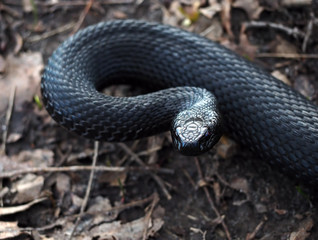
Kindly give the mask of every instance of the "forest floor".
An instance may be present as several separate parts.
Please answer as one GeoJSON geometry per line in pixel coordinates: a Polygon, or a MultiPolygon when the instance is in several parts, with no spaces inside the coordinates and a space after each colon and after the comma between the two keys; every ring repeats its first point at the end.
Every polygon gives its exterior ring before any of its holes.
{"type": "MultiPolygon", "coordinates": [[[[1,0],[0,5],[0,119],[1,126],[0,173],[0,239],[71,239],[113,239],[272,239],[291,240],[318,239],[318,215],[315,189],[283,173],[236,143],[227,136],[211,151],[198,157],[183,157],[173,149],[169,133],[126,143],[96,143],[68,132],[53,121],[43,107],[40,91],[41,74],[52,52],[68,37],[86,26],[113,19],[140,19],[172,25],[204,36],[219,43],[252,61],[294,88],[313,102],[318,103],[318,7],[307,0],[218,0],[64,0],[1,0]],[[91,169],[96,169],[91,179],[91,169]],[[95,156],[96,166],[91,165],[95,156]]],[[[128,94],[135,89],[130,86],[113,86],[108,90],[113,94],[128,94]]]]}

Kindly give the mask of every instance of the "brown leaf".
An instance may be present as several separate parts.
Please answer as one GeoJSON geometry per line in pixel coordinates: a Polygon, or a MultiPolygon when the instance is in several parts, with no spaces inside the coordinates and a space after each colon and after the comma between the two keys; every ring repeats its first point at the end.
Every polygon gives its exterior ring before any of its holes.
{"type": "Polygon", "coordinates": [[[32,174],[27,174],[18,181],[14,183],[13,187],[11,188],[11,192],[16,192],[15,196],[12,201],[12,204],[19,204],[28,202],[33,200],[39,197],[44,183],[44,178],[43,176],[39,176],[32,174]]]}
{"type": "Polygon", "coordinates": [[[277,53],[286,54],[297,54],[298,52],[297,47],[292,43],[288,41],[287,41],[281,37],[277,36],[273,45],[273,52],[277,53]]]}
{"type": "Polygon", "coordinates": [[[237,145],[234,141],[227,137],[223,136],[222,137],[216,147],[217,153],[220,156],[225,159],[229,159],[230,158],[237,153],[237,145]]]}
{"type": "Polygon", "coordinates": [[[18,212],[21,212],[26,210],[35,204],[36,204],[43,201],[47,199],[46,197],[44,198],[40,198],[26,204],[21,205],[17,206],[9,207],[1,207],[0,210],[0,216],[14,214],[18,212]]]}
{"type": "Polygon", "coordinates": [[[1,221],[0,224],[0,239],[5,239],[14,238],[19,236],[21,232],[19,226],[18,228],[18,223],[17,221],[13,222],[5,222],[1,221]]]}
{"type": "Polygon", "coordinates": [[[2,55],[0,55],[0,73],[4,73],[6,68],[6,63],[2,55]]]}
{"type": "Polygon", "coordinates": [[[268,211],[267,207],[263,204],[259,203],[256,203],[255,206],[256,211],[259,213],[263,213],[268,212],[268,211]]]}
{"type": "Polygon", "coordinates": [[[210,5],[208,7],[202,8],[199,9],[200,13],[204,16],[210,19],[212,19],[214,16],[216,14],[220,12],[221,12],[222,8],[222,5],[215,0],[211,0],[209,1],[210,5]]]}
{"type": "Polygon", "coordinates": [[[283,82],[288,85],[292,85],[291,84],[289,80],[286,75],[282,73],[278,70],[276,70],[272,72],[271,75],[283,82]]]}
{"type": "Polygon", "coordinates": [[[71,179],[69,175],[62,173],[58,173],[57,172],[55,181],[56,189],[57,193],[59,197],[59,199],[63,199],[63,198],[65,194],[71,192],[71,179]]]}
{"type": "Polygon", "coordinates": [[[124,172],[112,172],[102,173],[100,176],[98,180],[99,183],[109,183],[110,186],[119,186],[119,187],[125,184],[125,181],[127,177],[127,172],[123,171],[124,172]]]}
{"type": "Polygon", "coordinates": [[[118,214],[122,211],[119,209],[113,208],[108,198],[104,198],[100,196],[99,196],[92,200],[93,203],[88,207],[87,213],[89,213],[93,215],[93,219],[92,221],[93,225],[97,225],[101,224],[105,222],[109,222],[115,220],[118,216],[118,214]],[[113,209],[112,211],[108,211],[109,209],[113,209]]]}
{"type": "Polygon", "coordinates": [[[23,53],[17,57],[12,55],[10,55],[5,59],[6,63],[6,74],[2,78],[0,75],[0,87],[1,91],[0,100],[0,111],[4,111],[7,106],[10,92],[13,87],[17,87],[15,102],[15,111],[23,111],[23,103],[27,101],[31,102],[39,86],[41,79],[41,71],[43,68],[43,62],[41,53],[37,52],[30,52],[28,53],[23,53]]]}
{"type": "Polygon", "coordinates": [[[24,0],[22,1],[23,7],[24,12],[28,12],[26,13],[32,12],[33,8],[32,5],[32,1],[26,0],[24,0]]]}
{"type": "Polygon", "coordinates": [[[259,1],[251,0],[237,0],[233,3],[233,7],[240,8],[244,10],[246,12],[250,19],[258,19],[260,14],[264,9],[263,7],[259,5],[259,1]]]}
{"type": "Polygon", "coordinates": [[[288,211],[284,209],[279,209],[275,208],[274,211],[279,215],[285,215],[288,211]]]}
{"type": "Polygon", "coordinates": [[[304,96],[309,99],[313,99],[313,98],[315,95],[315,90],[314,86],[310,80],[309,79],[307,75],[298,75],[295,79],[294,84],[294,88],[304,96]]]}
{"type": "Polygon", "coordinates": [[[310,231],[314,225],[313,219],[309,217],[301,222],[298,229],[290,234],[290,236],[289,240],[303,240],[308,239],[306,238],[310,236],[310,231]]]}
{"type": "MultiPolygon", "coordinates": [[[[145,218],[143,217],[136,220],[123,224],[119,221],[115,221],[110,223],[104,223],[92,228],[90,232],[91,232],[92,237],[98,237],[102,239],[142,239],[145,225],[145,218]]],[[[160,218],[156,218],[149,222],[147,231],[149,236],[153,236],[156,232],[160,230],[164,223],[164,221],[160,218]]]]}
{"type": "Polygon", "coordinates": [[[231,28],[231,0],[225,0],[223,1],[222,2],[222,8],[221,15],[222,23],[227,32],[231,39],[235,38],[231,28]]]}
{"type": "Polygon", "coordinates": [[[33,149],[35,150],[31,150],[21,151],[18,155],[12,156],[12,159],[20,163],[28,163],[29,166],[36,167],[45,167],[50,166],[53,164],[53,160],[54,154],[51,150],[45,149],[33,149]]]}
{"type": "Polygon", "coordinates": [[[246,194],[250,193],[249,192],[249,188],[248,181],[244,178],[237,177],[237,178],[232,179],[230,183],[231,188],[232,188],[240,192],[242,192],[246,194]]]}

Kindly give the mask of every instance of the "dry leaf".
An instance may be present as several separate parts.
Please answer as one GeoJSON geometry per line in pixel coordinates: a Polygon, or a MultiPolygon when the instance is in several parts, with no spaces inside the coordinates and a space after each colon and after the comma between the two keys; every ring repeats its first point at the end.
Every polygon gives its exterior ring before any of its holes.
{"type": "Polygon", "coordinates": [[[28,165],[26,164],[21,164],[13,160],[8,156],[4,155],[0,155],[0,171],[3,172],[7,172],[13,170],[23,169],[28,167],[28,165]]]}
{"type": "Polygon", "coordinates": [[[2,55],[0,55],[0,73],[4,73],[6,68],[6,63],[2,55]]]}
{"type": "Polygon", "coordinates": [[[237,152],[237,146],[236,142],[235,142],[229,138],[224,136],[222,136],[219,142],[216,146],[217,154],[223,158],[226,159],[228,159],[235,155],[237,152]]]}
{"type": "Polygon", "coordinates": [[[162,23],[165,24],[173,26],[178,26],[178,22],[185,18],[184,17],[180,10],[179,10],[181,6],[179,1],[173,1],[170,6],[170,7],[168,11],[164,8],[162,8],[163,12],[163,18],[162,23]]]}
{"type": "Polygon", "coordinates": [[[28,0],[24,0],[22,1],[24,13],[25,12],[27,13],[32,12],[33,9],[32,5],[32,1],[28,0]]]}
{"type": "Polygon", "coordinates": [[[222,23],[224,27],[225,28],[227,33],[232,40],[234,37],[234,35],[232,31],[231,22],[231,0],[225,0],[223,1],[222,2],[222,8],[221,15],[222,23]]]}
{"type": "Polygon", "coordinates": [[[292,43],[288,41],[287,41],[281,37],[277,36],[274,43],[274,47],[273,52],[277,53],[286,54],[297,54],[298,52],[298,50],[296,46],[292,43]]]}
{"type": "Polygon", "coordinates": [[[268,212],[268,209],[267,208],[264,204],[258,203],[256,205],[255,203],[255,208],[258,213],[263,213],[268,212]]]}
{"type": "Polygon", "coordinates": [[[243,9],[248,15],[250,20],[251,19],[258,19],[260,14],[264,9],[263,7],[259,5],[259,1],[251,0],[237,0],[233,3],[233,7],[239,8],[243,9]]]}
{"type": "Polygon", "coordinates": [[[199,9],[200,13],[204,16],[210,19],[212,19],[214,16],[216,14],[220,12],[221,12],[222,8],[222,5],[215,0],[211,0],[209,1],[210,5],[208,7],[202,8],[199,9]]]}
{"type": "Polygon", "coordinates": [[[0,75],[0,87],[1,91],[0,100],[0,112],[5,110],[7,107],[10,92],[13,87],[17,87],[15,102],[15,111],[23,111],[23,103],[27,101],[30,102],[38,89],[41,79],[41,71],[43,68],[43,62],[41,53],[37,52],[22,53],[18,57],[10,55],[5,59],[6,63],[6,74],[3,76],[0,75]]]}
{"type": "Polygon", "coordinates": [[[18,226],[18,222],[6,222],[0,221],[0,239],[5,239],[14,238],[19,236],[21,232],[19,227],[18,226]]]}
{"type": "Polygon", "coordinates": [[[121,11],[113,11],[112,13],[114,18],[119,19],[124,19],[128,18],[127,14],[121,11]]]}
{"type": "Polygon", "coordinates": [[[92,224],[94,225],[98,225],[105,222],[109,222],[115,220],[120,212],[120,210],[116,209],[117,210],[108,211],[108,210],[113,208],[108,198],[104,198],[100,196],[97,196],[93,201],[94,203],[88,208],[87,213],[89,213],[93,214],[93,219],[92,224]]]}
{"type": "Polygon", "coordinates": [[[288,211],[284,209],[279,209],[275,208],[274,211],[279,215],[285,215],[288,211]]]}
{"type": "Polygon", "coordinates": [[[69,175],[63,173],[59,173],[57,174],[56,175],[55,184],[57,193],[59,197],[59,199],[63,199],[64,195],[67,193],[71,192],[71,179],[69,175]]]}
{"type": "Polygon", "coordinates": [[[250,43],[247,36],[245,32],[245,27],[243,26],[240,33],[240,37],[239,50],[238,52],[243,56],[247,57],[250,59],[254,59],[255,55],[255,54],[258,50],[258,48],[250,43]]]}
{"type": "Polygon", "coordinates": [[[87,209],[87,213],[97,213],[105,211],[107,209],[111,209],[112,207],[112,206],[109,199],[108,198],[104,198],[100,196],[99,196],[92,200],[94,203],[88,207],[90,208],[87,209]]]}
{"type": "Polygon", "coordinates": [[[279,70],[276,70],[272,72],[271,75],[278,79],[286,84],[290,86],[291,84],[289,80],[286,75],[281,73],[279,70]]]}
{"type": "Polygon", "coordinates": [[[19,204],[31,201],[39,197],[44,183],[44,178],[43,176],[39,176],[32,174],[27,174],[22,178],[18,181],[14,183],[13,188],[12,186],[11,191],[16,193],[16,194],[12,201],[12,204],[19,204]]]}
{"type": "Polygon", "coordinates": [[[309,99],[311,100],[312,99],[315,97],[315,88],[313,84],[309,79],[307,75],[298,75],[295,79],[293,87],[304,96],[309,99]]]}
{"type": "Polygon", "coordinates": [[[314,225],[313,219],[311,218],[307,218],[301,222],[299,227],[297,231],[291,233],[290,236],[289,240],[304,240],[308,238],[310,234],[309,230],[310,231],[314,225]]]}
{"type": "Polygon", "coordinates": [[[47,199],[46,197],[44,198],[40,198],[26,204],[21,205],[17,206],[9,207],[1,207],[0,210],[0,216],[14,214],[18,212],[21,212],[26,210],[32,206],[47,199]]]}
{"type": "Polygon", "coordinates": [[[250,193],[249,192],[249,190],[248,181],[244,178],[237,177],[237,178],[232,179],[230,183],[231,188],[232,188],[240,192],[242,192],[246,194],[250,193]]]}
{"type": "MultiPolygon", "coordinates": [[[[133,221],[123,224],[119,221],[108,223],[104,223],[98,226],[92,228],[90,232],[93,237],[98,237],[101,239],[114,239],[119,240],[138,239],[142,239],[145,225],[145,218],[143,217],[133,221]]],[[[164,222],[161,218],[156,218],[149,222],[148,229],[148,236],[146,237],[153,236],[163,226],[164,222]]]]}
{"type": "Polygon", "coordinates": [[[53,163],[54,159],[54,152],[53,154],[52,150],[44,149],[35,149],[33,150],[21,151],[18,155],[12,156],[12,159],[20,163],[28,163],[29,166],[36,167],[44,167],[51,166],[53,163]]]}
{"type": "MultiPolygon", "coordinates": [[[[200,34],[200,35],[205,37],[214,41],[219,41],[221,38],[223,34],[223,28],[221,23],[219,19],[217,18],[212,18],[214,19],[210,20],[210,26],[209,26],[202,31],[201,29],[200,34]]],[[[198,22],[199,23],[200,19],[198,22]]],[[[196,26],[197,28],[197,25],[196,26]]]]}
{"type": "Polygon", "coordinates": [[[127,172],[125,171],[121,171],[123,172],[110,172],[102,173],[99,178],[98,181],[100,183],[109,183],[110,186],[120,186],[118,187],[125,185],[125,181],[127,177],[127,172]]]}

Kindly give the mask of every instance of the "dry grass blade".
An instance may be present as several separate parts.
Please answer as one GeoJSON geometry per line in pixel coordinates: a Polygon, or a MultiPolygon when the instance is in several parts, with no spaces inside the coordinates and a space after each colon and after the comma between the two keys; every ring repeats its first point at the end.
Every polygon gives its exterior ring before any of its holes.
{"type": "MultiPolygon", "coordinates": [[[[85,196],[81,207],[79,216],[77,217],[76,222],[72,231],[69,239],[71,240],[76,229],[84,213],[85,208],[86,208],[90,193],[93,180],[94,174],[95,173],[94,168],[92,168],[89,179],[89,180],[85,196]]],[[[97,141],[95,141],[94,146],[94,155],[92,165],[92,167],[94,167],[96,166],[98,155],[99,146],[99,142],[97,141]]]]}

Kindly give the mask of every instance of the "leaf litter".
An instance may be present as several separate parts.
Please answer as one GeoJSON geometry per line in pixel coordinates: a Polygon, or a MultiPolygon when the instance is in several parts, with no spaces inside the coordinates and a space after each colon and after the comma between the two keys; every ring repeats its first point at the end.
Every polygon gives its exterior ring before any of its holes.
{"type": "Polygon", "coordinates": [[[76,216],[83,205],[88,176],[85,166],[89,166],[93,155],[91,142],[68,133],[55,124],[38,102],[33,102],[34,97],[39,96],[39,85],[44,64],[58,43],[65,39],[76,26],[84,26],[112,18],[123,19],[133,17],[154,20],[193,31],[218,42],[254,62],[260,64],[278,78],[288,83],[310,99],[317,100],[317,76],[315,54],[318,45],[316,40],[317,18],[311,10],[309,1],[282,1],[278,4],[271,1],[230,0],[214,1],[185,0],[139,1],[88,1],[53,1],[49,3],[35,1],[35,9],[28,0],[20,3],[4,0],[0,5],[0,90],[0,105],[1,131],[8,131],[7,139],[1,139],[6,145],[6,151],[0,155],[0,173],[32,168],[38,171],[5,177],[0,190],[0,238],[66,239],[75,228],[74,239],[189,239],[195,238],[218,239],[316,239],[318,235],[314,226],[318,219],[306,186],[301,185],[301,191],[297,191],[293,182],[273,169],[266,163],[259,162],[230,139],[225,139],[216,149],[194,161],[174,153],[171,147],[171,140],[164,134],[146,141],[142,140],[126,145],[103,144],[98,156],[98,165],[113,167],[140,165],[140,171],[96,172],[86,210],[79,223],[75,229],[76,216]],[[5,122],[11,90],[16,87],[12,117],[7,127],[5,122]],[[64,167],[64,172],[47,171],[51,166],[64,167]],[[78,164],[80,171],[68,171],[68,166],[78,164]],[[45,222],[34,216],[45,216],[45,222]],[[312,21],[313,27],[309,28],[307,22],[312,21]]]}

